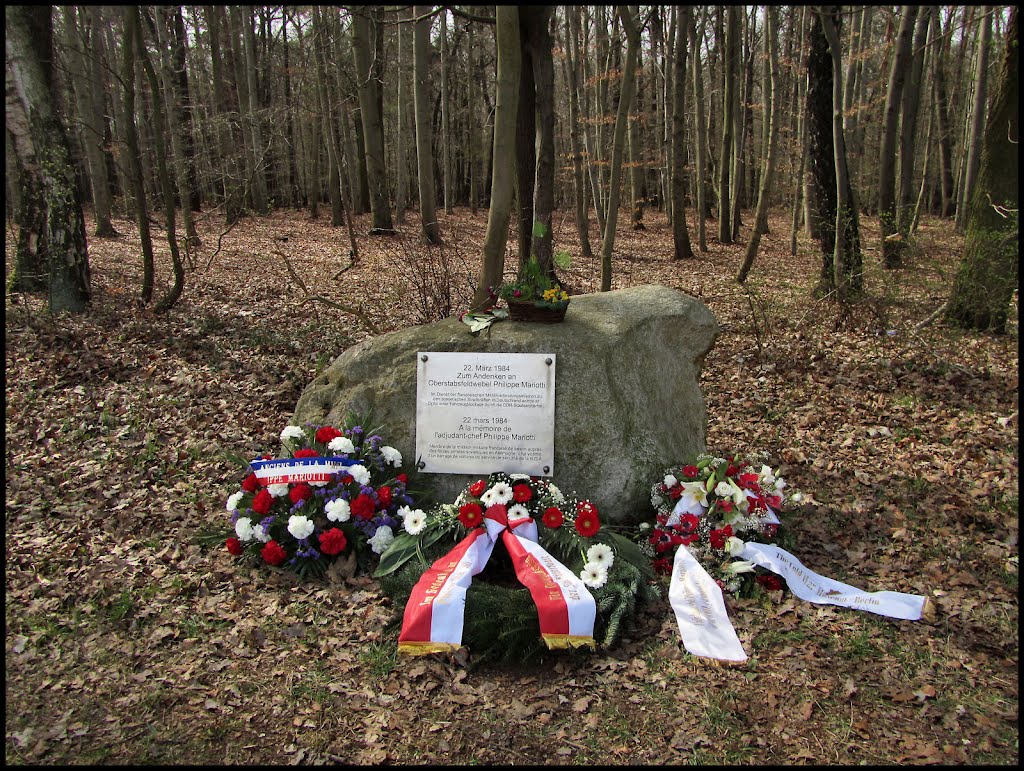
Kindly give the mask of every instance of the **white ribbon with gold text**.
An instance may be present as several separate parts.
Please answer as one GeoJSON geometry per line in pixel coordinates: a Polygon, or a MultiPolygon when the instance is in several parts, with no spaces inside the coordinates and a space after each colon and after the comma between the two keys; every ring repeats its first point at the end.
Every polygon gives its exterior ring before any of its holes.
{"type": "Polygon", "coordinates": [[[721,589],[693,556],[685,545],[680,545],[675,555],[669,593],[670,604],[675,614],[684,646],[693,655],[707,658],[738,662],[744,662],[747,657],[728,617],[721,589]]]}

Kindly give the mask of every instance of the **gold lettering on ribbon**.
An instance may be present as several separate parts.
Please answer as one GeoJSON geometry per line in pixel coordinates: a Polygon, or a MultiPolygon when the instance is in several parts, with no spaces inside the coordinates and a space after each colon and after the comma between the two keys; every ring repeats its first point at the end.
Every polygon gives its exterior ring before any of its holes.
{"type": "Polygon", "coordinates": [[[432,604],[437,594],[444,585],[452,571],[458,566],[459,560],[453,560],[448,563],[443,568],[425,591],[425,598],[418,604],[421,606],[428,606],[432,604]]]}

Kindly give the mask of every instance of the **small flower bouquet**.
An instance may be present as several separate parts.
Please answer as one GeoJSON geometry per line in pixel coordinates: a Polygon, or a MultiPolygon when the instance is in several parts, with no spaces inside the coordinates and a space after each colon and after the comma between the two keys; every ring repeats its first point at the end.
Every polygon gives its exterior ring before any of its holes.
{"type": "Polygon", "coordinates": [[[261,480],[255,469],[273,458],[268,455],[253,462],[250,473],[226,503],[235,534],[226,540],[226,549],[236,557],[250,552],[272,566],[285,566],[301,576],[321,575],[339,555],[354,553],[361,567],[366,567],[391,544],[403,514],[414,504],[406,489],[407,475],[391,473],[403,463],[400,452],[385,444],[381,436],[356,424],[342,429],[327,426],[287,426],[281,433],[281,442],[297,465],[276,482],[265,474],[261,480]],[[309,473],[295,473],[303,468],[310,469],[309,473]],[[299,476],[310,481],[296,481],[299,476]]]}
{"type": "MultiPolygon", "coordinates": [[[[595,633],[607,647],[617,640],[622,622],[629,620],[640,602],[658,596],[658,589],[648,580],[654,576],[648,558],[632,541],[601,523],[597,507],[591,501],[565,494],[547,479],[499,472],[468,485],[451,504],[438,505],[428,512],[412,511],[404,513],[402,531],[382,556],[375,576],[382,578],[382,587],[397,596],[396,607],[402,608],[413,585],[425,569],[473,530],[484,527],[485,519],[497,517],[512,524],[529,517],[537,526],[537,544],[581,579],[595,599],[598,611],[595,633]]],[[[473,582],[467,595],[464,643],[478,653],[506,658],[524,658],[536,651],[537,608],[520,598],[529,596],[524,588],[503,586],[483,580],[473,582]]]]}
{"type": "Polygon", "coordinates": [[[539,320],[562,321],[570,300],[569,295],[542,270],[537,259],[534,255],[525,264],[518,279],[512,282],[504,282],[498,289],[497,295],[508,303],[510,316],[514,320],[539,320]]]}
{"type": "MultiPolygon", "coordinates": [[[[767,542],[775,538],[780,524],[776,511],[784,505],[786,482],[769,467],[753,456],[747,459],[714,457],[706,453],[698,456],[694,463],[666,469],[662,480],[652,486],[651,500],[656,512],[656,524],[640,523],[640,544],[651,556],[654,569],[661,573],[671,573],[675,550],[685,545],[724,592],[743,594],[755,582],[768,590],[782,589],[783,583],[779,577],[735,556],[742,550],[742,539],[767,542]]],[[[794,502],[802,498],[798,492],[787,497],[794,502]]]]}

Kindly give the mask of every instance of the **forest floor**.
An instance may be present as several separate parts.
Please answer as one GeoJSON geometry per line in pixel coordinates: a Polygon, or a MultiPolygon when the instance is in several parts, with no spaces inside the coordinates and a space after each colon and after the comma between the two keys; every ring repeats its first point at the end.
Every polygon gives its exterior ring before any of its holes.
{"type": "MultiPolygon", "coordinates": [[[[137,230],[127,219],[115,219],[120,239],[89,239],[94,303],[83,317],[49,316],[42,297],[9,294],[6,301],[6,634],[6,762],[26,764],[100,763],[891,764],[1016,764],[1018,760],[1018,327],[1016,303],[1008,335],[969,334],[936,322],[917,328],[947,297],[963,243],[949,223],[925,217],[905,269],[887,272],[879,267],[877,221],[863,218],[867,297],[847,310],[810,296],[821,262],[806,237],[791,258],[785,213],[773,216],[746,290],[734,282],[750,223],[738,245],[718,245],[709,221],[709,252],[696,260],[672,261],[671,232],[662,215],[648,211],[646,231],[632,231],[624,216],[616,243],[613,288],[649,283],[675,286],[704,300],[723,330],[700,375],[709,415],[707,447],[719,453],[765,450],[791,486],[812,496],[793,525],[794,552],[811,570],[861,587],[926,594],[937,607],[934,622],[908,622],[787,598],[777,605],[729,599],[730,615],[750,658],[742,667],[706,667],[683,650],[666,600],[650,606],[619,648],[588,655],[557,654],[530,668],[436,660],[396,660],[390,603],[368,576],[301,583],[286,574],[236,562],[222,547],[230,525],[223,504],[242,476],[221,451],[248,457],[278,450],[278,437],[305,385],[355,341],[464,308],[466,274],[474,274],[487,216],[459,210],[441,218],[446,247],[429,250],[417,244],[414,213],[396,238],[358,236],[359,262],[350,269],[347,231],[295,211],[244,220],[222,238],[218,216],[200,218],[201,246],[180,303],[163,317],[137,307],[142,275],[137,230]]],[[[572,253],[571,282],[575,294],[598,289],[599,261],[582,259],[570,217],[555,226],[555,244],[572,253]]],[[[165,249],[158,253],[157,295],[170,280],[165,249]]],[[[6,255],[10,266],[14,238],[8,225],[6,255]]]]}

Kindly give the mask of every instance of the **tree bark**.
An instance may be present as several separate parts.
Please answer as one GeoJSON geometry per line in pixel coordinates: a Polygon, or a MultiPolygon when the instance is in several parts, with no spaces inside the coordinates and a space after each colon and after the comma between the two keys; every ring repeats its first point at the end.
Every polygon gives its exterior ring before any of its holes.
{"type": "MultiPolygon", "coordinates": [[[[429,90],[430,76],[429,72],[430,46],[429,32],[430,20],[424,17],[431,8],[423,6],[413,6],[413,13],[419,20],[415,21],[413,42],[414,58],[414,100],[419,202],[422,235],[429,244],[439,244],[441,239],[436,213],[436,196],[434,186],[433,145],[429,90]]],[[[516,23],[518,26],[518,14],[516,14],[516,23]]],[[[518,42],[518,28],[515,37],[518,42]]]]}
{"type": "Polygon", "coordinates": [[[690,7],[684,6],[677,9],[681,16],[676,28],[677,42],[675,49],[673,84],[672,129],[672,162],[671,179],[672,203],[671,207],[674,251],[674,259],[690,259],[694,257],[685,218],[685,176],[684,172],[685,152],[685,116],[686,110],[685,97],[686,75],[686,31],[690,25],[690,7]]]}
{"type": "Polygon", "coordinates": [[[516,118],[518,113],[519,76],[522,68],[522,61],[518,6],[495,6],[496,23],[497,70],[495,94],[493,165],[490,204],[480,272],[473,301],[473,308],[481,309],[493,303],[493,293],[502,281],[505,250],[512,211],[514,191],[516,118]]]}
{"type": "Polygon", "coordinates": [[[450,56],[448,38],[448,29],[447,10],[442,10],[440,14],[440,49],[441,57],[440,61],[441,73],[440,81],[442,166],[442,187],[444,210],[446,214],[451,214],[453,210],[452,148],[451,115],[452,110],[449,83],[449,62],[450,56]]]}
{"type": "Polygon", "coordinates": [[[534,121],[536,154],[533,185],[532,228],[531,251],[544,273],[554,278],[552,217],[554,208],[555,156],[554,133],[555,116],[554,107],[554,71],[552,55],[553,42],[548,29],[554,6],[527,6],[520,10],[520,19],[526,18],[528,33],[523,42],[528,49],[533,74],[535,117],[534,121]]]}
{"type": "Polygon", "coordinates": [[[637,53],[640,43],[640,32],[637,20],[638,10],[636,6],[617,6],[617,11],[622,22],[627,40],[627,45],[613,139],[611,162],[611,175],[605,231],[603,235],[601,251],[601,291],[611,291],[612,262],[611,258],[618,218],[619,194],[623,148],[629,109],[634,95],[635,73],[637,53]]]}
{"type": "Polygon", "coordinates": [[[976,61],[974,101],[971,113],[970,132],[966,153],[966,164],[960,196],[961,205],[958,209],[956,223],[958,227],[962,227],[966,219],[967,203],[972,199],[980,161],[982,140],[984,129],[987,93],[987,74],[991,33],[991,24],[992,6],[983,6],[981,10],[981,26],[976,61]]]}
{"type": "Polygon", "coordinates": [[[223,8],[216,6],[206,6],[206,16],[209,35],[215,112],[219,116],[217,132],[221,163],[223,170],[221,177],[222,197],[224,202],[226,223],[229,227],[241,218],[242,210],[242,181],[238,172],[237,154],[232,148],[235,122],[230,96],[230,76],[226,71],[221,55],[221,29],[223,21],[223,8]]]}
{"type": "MultiPolygon", "coordinates": [[[[693,15],[693,10],[688,10],[687,38],[693,54],[692,70],[693,74],[694,97],[696,105],[696,124],[695,129],[697,150],[696,171],[693,186],[696,192],[698,250],[705,254],[708,250],[706,236],[706,213],[707,209],[706,194],[706,126],[704,101],[703,76],[700,65],[700,47],[698,43],[696,20],[693,15]]],[[[700,37],[703,37],[705,10],[701,9],[700,37]]]]}
{"type": "MultiPolygon", "coordinates": [[[[72,163],[67,131],[58,116],[53,69],[53,38],[50,6],[6,6],[5,122],[24,175],[34,180],[31,189],[23,194],[22,207],[35,207],[36,214],[28,219],[37,227],[35,256],[44,256],[50,312],[83,312],[90,301],[90,274],[84,221],[80,196],[72,163]]],[[[10,282],[13,289],[19,282],[20,259],[10,282]]],[[[24,276],[25,283],[39,283],[39,277],[24,276]]],[[[43,263],[30,266],[42,273],[43,263]]]]}
{"type": "Polygon", "coordinates": [[[575,219],[582,255],[586,260],[594,257],[589,235],[588,206],[588,198],[579,133],[580,113],[577,74],[576,68],[580,58],[578,43],[578,17],[574,8],[566,7],[565,12],[564,75],[567,86],[569,106],[569,131],[573,165],[575,201],[575,219]]]}
{"type": "Polygon", "coordinates": [[[726,10],[727,16],[722,64],[724,73],[724,84],[722,118],[722,140],[719,157],[718,226],[718,236],[720,243],[728,244],[734,242],[731,218],[731,175],[733,167],[735,108],[735,99],[734,92],[737,84],[739,21],[739,10],[734,6],[728,6],[726,10]]]}
{"type": "Polygon", "coordinates": [[[372,7],[366,6],[352,11],[352,41],[358,87],[361,119],[366,153],[367,177],[369,187],[372,221],[371,234],[392,234],[394,230],[387,187],[382,119],[379,108],[380,100],[380,83],[374,76],[370,54],[370,46],[375,34],[374,28],[378,22],[372,7]]]}
{"type": "Polygon", "coordinates": [[[269,214],[269,206],[266,179],[266,159],[259,113],[260,106],[256,79],[257,65],[253,25],[252,8],[248,6],[243,9],[239,19],[246,72],[247,90],[246,118],[250,125],[249,135],[252,143],[253,163],[253,202],[256,213],[262,215],[269,214]]]}
{"type": "Polygon", "coordinates": [[[1005,333],[1011,301],[1018,284],[1019,262],[1019,176],[1010,170],[1019,169],[1019,41],[1016,6],[1011,6],[1002,65],[998,75],[991,111],[984,132],[977,182],[973,188],[966,220],[964,255],[955,280],[946,315],[949,320],[967,329],[1005,333]]]}
{"type": "Polygon", "coordinates": [[[774,173],[776,148],[778,140],[779,126],[779,103],[781,99],[781,87],[779,73],[776,10],[775,6],[767,6],[766,11],[766,26],[765,33],[769,50],[769,99],[768,142],[763,169],[760,181],[754,228],[748,243],[743,263],[737,276],[737,280],[740,284],[744,283],[755,259],[762,233],[766,232],[766,222],[769,194],[774,173]]]}
{"type": "Polygon", "coordinates": [[[916,21],[911,56],[910,87],[904,88],[900,129],[899,171],[897,199],[897,228],[903,239],[909,238],[913,214],[911,207],[913,192],[913,176],[915,161],[915,144],[919,110],[921,99],[921,88],[931,7],[926,6],[919,13],[916,21]]]}
{"type": "Polygon", "coordinates": [[[918,10],[917,6],[903,6],[895,51],[889,76],[885,110],[885,119],[880,154],[878,208],[881,227],[881,250],[884,268],[891,269],[900,267],[905,243],[897,228],[895,162],[898,119],[905,79],[908,69],[913,33],[918,10]]]}
{"type": "Polygon", "coordinates": [[[936,9],[931,15],[932,33],[936,39],[938,47],[933,54],[933,84],[940,168],[941,216],[948,217],[953,213],[954,199],[951,130],[948,109],[946,78],[946,58],[949,48],[948,37],[941,33],[939,13],[936,9]]]}

